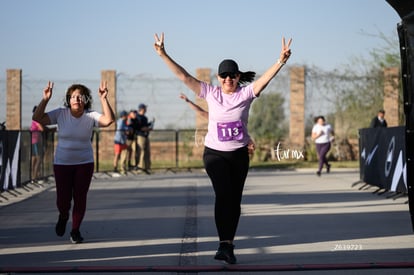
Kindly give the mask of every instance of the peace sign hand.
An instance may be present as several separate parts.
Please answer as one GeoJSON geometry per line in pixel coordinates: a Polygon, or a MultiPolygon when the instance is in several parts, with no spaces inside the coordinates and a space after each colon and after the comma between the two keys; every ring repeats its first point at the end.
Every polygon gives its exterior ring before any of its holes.
{"type": "Polygon", "coordinates": [[[154,47],[155,49],[159,56],[160,55],[165,54],[164,41],[164,33],[161,33],[160,38],[156,33],[154,37],[155,39],[154,47]]]}
{"type": "Polygon", "coordinates": [[[181,93],[180,94],[180,98],[187,102],[188,100],[187,96],[185,94],[181,93]]]}
{"type": "Polygon", "coordinates": [[[102,81],[100,82],[99,93],[99,97],[102,99],[106,99],[108,94],[107,83],[107,81],[102,81]]]}
{"type": "Polygon", "coordinates": [[[54,84],[53,82],[49,81],[47,86],[44,88],[43,93],[43,98],[45,101],[49,101],[52,95],[52,91],[54,84]]]}
{"type": "Polygon", "coordinates": [[[285,39],[283,36],[282,41],[282,47],[279,60],[282,64],[287,62],[291,54],[290,46],[292,41],[292,38],[289,39],[287,44],[285,43],[285,39]]]}

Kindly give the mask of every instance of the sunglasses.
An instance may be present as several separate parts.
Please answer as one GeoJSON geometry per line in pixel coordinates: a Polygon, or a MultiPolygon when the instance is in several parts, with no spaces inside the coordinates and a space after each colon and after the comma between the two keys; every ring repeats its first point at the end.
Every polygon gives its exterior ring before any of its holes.
{"type": "Polygon", "coordinates": [[[220,77],[224,79],[226,79],[228,77],[232,78],[230,79],[235,79],[238,75],[238,73],[233,73],[226,72],[219,74],[220,77]]]}

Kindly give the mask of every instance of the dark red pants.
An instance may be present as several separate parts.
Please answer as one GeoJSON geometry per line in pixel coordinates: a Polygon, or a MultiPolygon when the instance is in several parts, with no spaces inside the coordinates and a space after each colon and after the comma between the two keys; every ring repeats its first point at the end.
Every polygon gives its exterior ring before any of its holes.
{"type": "Polygon", "coordinates": [[[61,217],[69,217],[71,206],[71,202],[73,198],[72,224],[72,230],[79,230],[80,226],[85,214],[86,209],[87,195],[90,185],[94,169],[94,163],[85,163],[87,164],[71,165],[54,165],[54,170],[56,186],[56,192],[57,196],[56,203],[61,217]]]}

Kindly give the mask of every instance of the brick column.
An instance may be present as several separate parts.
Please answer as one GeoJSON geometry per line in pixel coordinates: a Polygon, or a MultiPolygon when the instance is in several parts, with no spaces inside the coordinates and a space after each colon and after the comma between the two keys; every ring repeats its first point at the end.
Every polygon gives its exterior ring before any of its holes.
{"type": "Polygon", "coordinates": [[[399,125],[400,110],[399,93],[399,71],[398,67],[391,67],[383,69],[384,81],[384,100],[383,107],[385,111],[385,117],[387,121],[388,127],[394,127],[399,125]]]}
{"type": "MultiPolygon", "coordinates": [[[[201,81],[208,83],[211,83],[211,69],[207,68],[200,68],[196,70],[196,78],[201,81]]],[[[199,129],[207,129],[208,121],[208,120],[202,117],[196,113],[196,128],[199,129]]],[[[208,111],[208,109],[207,102],[203,99],[196,97],[195,103],[205,110],[208,111]]]]}
{"type": "MultiPolygon", "coordinates": [[[[107,161],[112,161],[114,156],[114,151],[113,147],[114,141],[114,136],[116,128],[116,121],[108,127],[102,129],[100,136],[99,150],[100,160],[107,161]]],[[[117,110],[116,102],[117,95],[116,74],[116,70],[102,70],[101,73],[101,81],[106,81],[109,93],[108,94],[108,101],[114,112],[116,116],[116,120],[118,115],[117,110]]]]}
{"type": "MultiPolygon", "coordinates": [[[[108,94],[108,101],[111,106],[116,114],[117,114],[116,98],[117,94],[116,77],[116,71],[114,70],[103,70],[101,73],[101,81],[106,81],[109,93],[108,94]]],[[[113,123],[110,127],[110,129],[116,129],[116,127],[113,123]]]]}
{"type": "Polygon", "coordinates": [[[21,126],[22,122],[21,116],[22,102],[21,104],[22,97],[21,99],[22,93],[22,69],[7,69],[7,84],[6,99],[7,97],[6,104],[6,126],[8,130],[21,130],[21,126]]]}
{"type": "Polygon", "coordinates": [[[304,148],[305,142],[305,67],[292,67],[290,71],[290,115],[289,136],[289,140],[290,146],[298,148],[304,148]]]}

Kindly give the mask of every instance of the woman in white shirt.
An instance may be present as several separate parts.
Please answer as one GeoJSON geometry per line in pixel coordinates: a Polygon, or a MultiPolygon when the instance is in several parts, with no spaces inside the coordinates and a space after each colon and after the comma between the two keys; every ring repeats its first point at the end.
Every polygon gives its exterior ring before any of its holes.
{"type": "Polygon", "coordinates": [[[331,125],[326,123],[324,116],[319,116],[315,118],[315,124],[312,130],[312,139],[315,143],[319,161],[319,165],[317,175],[320,176],[324,163],[326,166],[327,172],[329,174],[331,165],[329,164],[326,156],[331,147],[331,143],[334,139],[334,133],[333,129],[331,125]]]}
{"type": "Polygon", "coordinates": [[[59,237],[64,235],[71,208],[71,202],[73,198],[72,223],[72,229],[70,236],[72,243],[80,243],[84,240],[79,231],[80,226],[85,214],[86,208],[87,195],[91,181],[94,169],[94,162],[91,138],[94,127],[105,127],[110,125],[114,121],[115,117],[112,109],[107,99],[108,91],[105,83],[101,83],[99,90],[99,96],[102,108],[102,113],[91,110],[92,99],[90,89],[81,84],[74,84],[67,89],[65,101],[65,107],[60,107],[45,113],[46,107],[52,95],[53,82],[49,82],[47,87],[43,90],[43,97],[33,115],[33,120],[39,122],[42,126],[57,124],[58,128],[58,141],[55,153],[54,162],[54,171],[56,186],[56,202],[59,213],[59,218],[55,228],[56,233],[59,237]]]}

